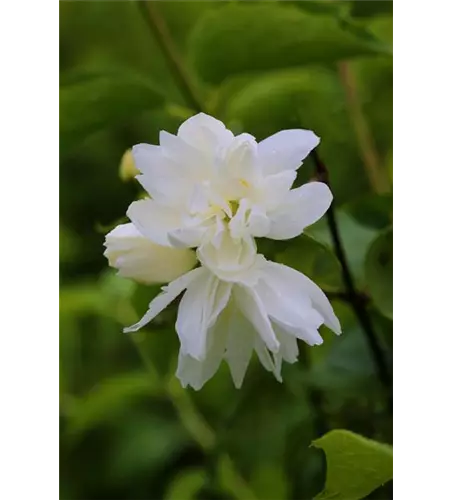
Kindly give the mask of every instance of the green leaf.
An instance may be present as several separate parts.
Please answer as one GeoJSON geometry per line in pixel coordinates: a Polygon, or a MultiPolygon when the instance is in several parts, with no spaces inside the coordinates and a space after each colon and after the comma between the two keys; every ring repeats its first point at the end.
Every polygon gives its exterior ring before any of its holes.
{"type": "Polygon", "coordinates": [[[327,463],[327,473],[325,489],[314,498],[321,500],[359,500],[365,497],[377,488],[392,479],[393,473],[393,452],[391,446],[374,441],[346,430],[333,430],[313,442],[313,446],[325,451],[327,463]]]}
{"type": "MultiPolygon", "coordinates": [[[[261,140],[283,129],[302,128],[312,130],[321,137],[320,152],[322,159],[329,167],[332,187],[338,204],[369,191],[369,186],[347,110],[344,90],[335,72],[324,68],[305,68],[281,71],[252,78],[236,77],[225,81],[220,87],[218,108],[220,112],[224,109],[224,118],[230,128],[237,132],[248,132],[261,140]],[[349,183],[344,179],[354,179],[349,183]]],[[[299,181],[307,181],[313,175],[314,169],[309,158],[298,172],[299,181]]]]}
{"type": "MultiPolygon", "coordinates": [[[[190,444],[190,437],[179,421],[167,415],[161,415],[148,411],[126,415],[124,419],[118,419],[115,423],[114,448],[109,457],[109,470],[113,483],[122,484],[127,481],[133,481],[143,476],[148,477],[159,474],[159,472],[171,466],[171,462],[190,444]]],[[[188,497],[181,496],[178,500],[188,500],[188,497]]]]}
{"type": "Polygon", "coordinates": [[[392,15],[393,9],[393,4],[392,0],[384,0],[376,1],[369,0],[365,1],[355,1],[351,2],[352,7],[350,12],[353,17],[363,18],[383,15],[392,15]]]}
{"type": "Polygon", "coordinates": [[[393,299],[393,234],[392,227],[378,236],[372,244],[366,256],[365,267],[366,282],[371,296],[375,304],[382,314],[392,319],[393,299]]]}
{"type": "Polygon", "coordinates": [[[170,485],[166,494],[164,500],[194,500],[199,497],[196,496],[201,490],[205,483],[206,479],[206,475],[204,470],[200,468],[194,468],[192,469],[183,471],[176,476],[170,485]]]}
{"type": "MultiPolygon", "coordinates": [[[[358,286],[364,285],[364,264],[368,248],[378,233],[375,229],[361,225],[357,222],[342,208],[336,211],[336,217],[340,234],[348,262],[358,286]]],[[[325,218],[321,218],[323,219],[306,229],[306,232],[315,239],[325,244],[332,249],[334,249],[329,230],[325,218]]]]}
{"type": "Polygon", "coordinates": [[[291,241],[290,245],[282,252],[276,255],[276,261],[298,270],[310,278],[323,289],[329,291],[337,291],[341,289],[342,285],[341,269],[340,264],[332,250],[325,245],[306,235],[303,235],[291,241]]]}
{"type": "Polygon", "coordinates": [[[356,221],[365,226],[380,230],[384,229],[392,224],[393,197],[392,194],[383,195],[373,194],[357,199],[343,206],[344,210],[352,216],[356,221]]]}
{"type": "Polygon", "coordinates": [[[147,397],[160,394],[162,389],[159,381],[157,375],[152,376],[149,372],[137,372],[118,375],[105,380],[95,387],[84,398],[74,401],[71,408],[71,412],[68,416],[68,433],[73,437],[77,436],[106,421],[114,420],[117,415],[128,408],[132,401],[143,397],[147,397]]]}
{"type": "Polygon", "coordinates": [[[202,78],[213,83],[218,83],[232,74],[254,71],[264,71],[313,63],[332,62],[357,56],[386,52],[386,47],[375,38],[371,41],[367,36],[363,38],[359,37],[334,17],[310,15],[292,6],[254,3],[247,5],[232,4],[215,10],[202,17],[195,27],[191,38],[190,51],[194,66],[202,78]]]}
{"type": "Polygon", "coordinates": [[[332,306],[340,322],[343,332],[342,336],[337,336],[328,331],[321,331],[324,342],[320,349],[309,349],[309,355],[311,360],[309,374],[309,381],[311,385],[325,391],[325,397],[333,406],[337,402],[342,403],[344,398],[353,397],[357,395],[362,396],[363,392],[370,395],[375,385],[375,371],[374,364],[365,335],[350,305],[342,301],[334,300],[332,306]]]}
{"type": "Polygon", "coordinates": [[[323,14],[338,15],[347,8],[347,3],[343,2],[318,0],[305,0],[301,1],[289,1],[287,2],[301,9],[310,13],[317,14],[323,14]]]}
{"type": "Polygon", "coordinates": [[[286,475],[282,464],[274,463],[259,463],[253,471],[250,482],[250,486],[256,494],[257,498],[261,498],[276,499],[280,500],[289,498],[288,483],[286,475]]]}
{"type": "Polygon", "coordinates": [[[83,70],[74,72],[62,79],[60,91],[60,131],[61,145],[63,153],[71,152],[76,146],[96,131],[115,126],[128,119],[144,111],[156,108],[163,104],[164,98],[161,92],[150,82],[140,75],[131,73],[130,69],[124,68],[115,68],[95,71],[83,70]]]}

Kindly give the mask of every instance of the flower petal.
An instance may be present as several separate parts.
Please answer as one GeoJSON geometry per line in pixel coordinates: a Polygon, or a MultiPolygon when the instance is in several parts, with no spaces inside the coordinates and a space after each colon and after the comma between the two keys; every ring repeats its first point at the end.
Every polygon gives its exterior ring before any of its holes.
{"type": "Polygon", "coordinates": [[[239,281],[247,275],[247,271],[251,269],[256,260],[256,245],[254,239],[249,235],[240,240],[232,238],[229,231],[224,230],[220,234],[221,241],[218,245],[211,242],[203,243],[197,250],[197,255],[202,264],[216,274],[220,279],[228,281],[239,281]]]}
{"type": "Polygon", "coordinates": [[[189,144],[200,150],[215,153],[216,148],[220,147],[227,147],[234,138],[233,133],[228,130],[222,122],[204,113],[199,113],[187,119],[179,128],[178,135],[189,144]]]}
{"type": "Polygon", "coordinates": [[[313,307],[323,316],[325,325],[338,335],[341,333],[341,329],[340,324],[328,299],[322,290],[311,280],[303,274],[287,266],[267,261],[263,272],[268,276],[270,273],[277,277],[284,280],[291,293],[295,300],[299,300],[299,297],[308,295],[312,302],[313,307]]]}
{"type": "Polygon", "coordinates": [[[176,249],[165,247],[155,244],[141,234],[131,222],[118,226],[106,235],[105,243],[106,249],[104,254],[108,259],[110,266],[117,268],[120,276],[133,279],[139,282],[151,284],[160,283],[166,283],[174,280],[194,267],[196,263],[196,257],[193,251],[186,249],[176,249]]]}
{"type": "Polygon", "coordinates": [[[225,357],[229,366],[234,385],[238,389],[242,386],[243,380],[252,355],[254,344],[254,340],[257,335],[253,327],[233,302],[232,305],[224,312],[228,315],[227,330],[227,341],[225,357]]]}
{"type": "Polygon", "coordinates": [[[166,246],[170,245],[168,238],[168,232],[179,228],[181,224],[180,215],[173,208],[166,207],[151,199],[134,201],[127,210],[127,215],[141,233],[152,241],[161,245],[166,246]]]}
{"type": "Polygon", "coordinates": [[[283,360],[291,364],[296,362],[298,357],[298,347],[296,337],[293,336],[285,332],[277,326],[274,326],[274,329],[280,343],[280,348],[278,352],[274,354],[275,371],[275,375],[277,379],[282,379],[281,374],[282,362],[283,360]]]}
{"type": "Polygon", "coordinates": [[[185,274],[172,282],[167,286],[162,288],[162,292],[149,304],[149,309],[141,319],[140,321],[133,325],[124,329],[124,333],[135,332],[147,324],[172,302],[180,293],[188,287],[190,283],[198,277],[204,270],[201,268],[197,268],[185,274]]]}
{"type": "Polygon", "coordinates": [[[277,174],[267,176],[263,179],[261,189],[262,191],[261,202],[268,212],[275,209],[283,202],[284,202],[294,182],[297,174],[295,170],[287,170],[289,171],[284,171],[277,174]]]}
{"type": "Polygon", "coordinates": [[[181,166],[194,183],[202,180],[212,172],[212,167],[207,160],[205,152],[201,151],[185,141],[182,137],[171,134],[165,131],[161,131],[159,136],[163,154],[181,166]]]}
{"type": "Polygon", "coordinates": [[[182,351],[196,359],[201,360],[205,358],[207,346],[207,332],[210,320],[210,316],[214,306],[215,295],[219,284],[219,280],[205,268],[201,267],[202,272],[191,282],[179,305],[178,314],[176,324],[176,330],[180,339],[182,351]]]}
{"type": "Polygon", "coordinates": [[[254,347],[258,356],[259,360],[266,370],[272,372],[275,376],[276,379],[280,382],[282,382],[282,379],[278,371],[274,361],[268,350],[266,345],[260,336],[256,335],[255,338],[254,347]]]}
{"type": "Polygon", "coordinates": [[[324,321],[322,315],[313,308],[310,298],[306,293],[304,298],[301,294],[294,295],[293,290],[284,280],[267,279],[267,281],[261,280],[257,285],[256,290],[270,318],[278,324],[282,329],[298,338],[302,339],[310,345],[317,345],[322,343],[323,341],[317,330],[324,321]]]}
{"type": "Polygon", "coordinates": [[[143,174],[136,177],[145,190],[149,193],[152,198],[164,204],[175,203],[180,203],[187,195],[189,187],[187,171],[168,157],[164,155],[161,147],[147,144],[139,144],[133,147],[132,151],[135,163],[137,167],[143,174]]]}
{"type": "Polygon", "coordinates": [[[328,209],[332,201],[333,196],[329,188],[326,184],[319,182],[310,182],[296,189],[289,191],[286,201],[273,211],[268,214],[271,223],[271,227],[267,237],[272,239],[283,240],[295,237],[302,233],[303,230],[321,218],[328,209]]]}
{"type": "Polygon", "coordinates": [[[266,175],[274,174],[286,170],[296,170],[311,151],[319,144],[320,140],[312,131],[300,129],[294,129],[292,130],[284,130],[277,133],[260,142],[258,146],[258,151],[260,163],[263,171],[266,175]]]}
{"type": "Polygon", "coordinates": [[[237,303],[243,314],[250,322],[254,327],[270,351],[277,352],[279,348],[279,344],[264,306],[260,298],[253,288],[248,287],[241,285],[236,285],[233,291],[237,303]]]}

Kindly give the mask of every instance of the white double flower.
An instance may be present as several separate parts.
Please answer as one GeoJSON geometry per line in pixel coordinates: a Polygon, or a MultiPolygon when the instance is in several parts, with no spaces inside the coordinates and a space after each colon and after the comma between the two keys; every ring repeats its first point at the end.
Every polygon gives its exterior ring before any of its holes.
{"type": "Polygon", "coordinates": [[[295,237],[324,214],[332,201],[332,195],[325,183],[311,182],[295,189],[291,189],[301,162],[320,141],[311,130],[284,130],[258,143],[249,134],[233,135],[220,121],[201,113],[183,122],[176,136],[165,132],[160,133],[160,146],[142,144],[132,148],[136,166],[141,173],[137,178],[151,198],[133,202],[126,212],[132,223],[119,226],[106,236],[106,252],[110,265],[119,269],[120,275],[148,283],[172,282],[150,304],[147,312],[139,322],[125,331],[135,331],[147,324],[174,299],[185,291],[179,306],[176,328],[181,344],[177,374],[183,385],[199,389],[216,372],[223,358],[228,362],[235,385],[240,387],[254,349],[262,364],[280,380],[282,359],[293,364],[298,356],[297,337],[312,345],[323,343],[317,329],[323,323],[339,335],[340,326],[328,300],[319,287],[298,271],[266,260],[256,249],[255,236],[282,240],[295,237]],[[193,270],[196,260],[192,248],[196,248],[196,255],[202,266],[193,270]]]}

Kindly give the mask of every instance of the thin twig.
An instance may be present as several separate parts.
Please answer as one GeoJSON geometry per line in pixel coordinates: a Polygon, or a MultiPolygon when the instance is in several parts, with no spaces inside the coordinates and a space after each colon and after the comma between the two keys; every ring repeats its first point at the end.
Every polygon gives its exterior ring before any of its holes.
{"type": "Polygon", "coordinates": [[[152,32],[163,53],[184,97],[189,105],[199,113],[203,110],[202,102],[198,95],[195,87],[188,72],[185,67],[182,59],[179,54],[165,21],[156,8],[153,1],[139,1],[138,6],[146,23],[152,32]]]}
{"type": "MultiPolygon", "coordinates": [[[[375,363],[381,383],[387,392],[387,397],[388,411],[392,411],[392,379],[387,361],[367,310],[366,305],[356,288],[354,283],[354,279],[350,270],[340,235],[334,209],[334,200],[327,212],[327,220],[333,243],[336,254],[341,265],[344,283],[349,301],[363,329],[375,363]]],[[[315,149],[311,154],[314,161],[318,179],[329,186],[329,176],[327,168],[320,158],[318,153],[315,149]]]]}

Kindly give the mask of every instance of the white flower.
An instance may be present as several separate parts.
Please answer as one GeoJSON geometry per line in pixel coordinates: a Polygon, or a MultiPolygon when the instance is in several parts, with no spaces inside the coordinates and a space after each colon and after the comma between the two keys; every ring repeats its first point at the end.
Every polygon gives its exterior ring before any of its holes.
{"type": "Polygon", "coordinates": [[[106,235],[105,243],[106,249],[104,253],[108,260],[110,266],[118,269],[118,275],[148,284],[166,283],[175,279],[193,268],[196,264],[196,257],[194,251],[187,249],[178,249],[165,247],[158,245],[141,235],[132,223],[118,226],[106,235]]]}
{"type": "Polygon", "coordinates": [[[320,182],[311,182],[295,189],[291,189],[296,176],[296,171],[310,151],[318,145],[319,139],[313,132],[306,130],[288,130],[280,132],[258,143],[249,133],[235,136],[219,121],[200,112],[182,124],[176,136],[163,131],[160,135],[160,146],[141,144],[133,148],[135,163],[141,174],[136,177],[152,198],[133,202],[129,208],[127,215],[143,235],[160,245],[178,247],[198,247],[198,257],[205,260],[206,245],[218,246],[225,230],[234,241],[245,240],[247,245],[251,244],[249,238],[264,237],[275,239],[288,239],[299,235],[304,228],[318,220],[327,210],[333,198],[328,186],[320,182]]]}
{"type": "Polygon", "coordinates": [[[311,345],[317,345],[323,343],[318,329],[323,323],[337,334],[341,333],[339,322],[328,300],[320,288],[304,275],[286,266],[267,261],[262,255],[257,255],[247,271],[236,274],[235,281],[221,280],[207,268],[201,267],[188,272],[162,289],[162,293],[149,304],[149,309],[138,323],[124,330],[132,333],[147,324],[181,293],[185,291],[179,306],[176,329],[181,344],[177,375],[184,387],[189,385],[198,390],[215,374],[223,358],[228,362],[235,387],[240,388],[253,351],[255,351],[262,365],[280,381],[282,360],[294,364],[298,355],[297,338],[311,345]]]}

